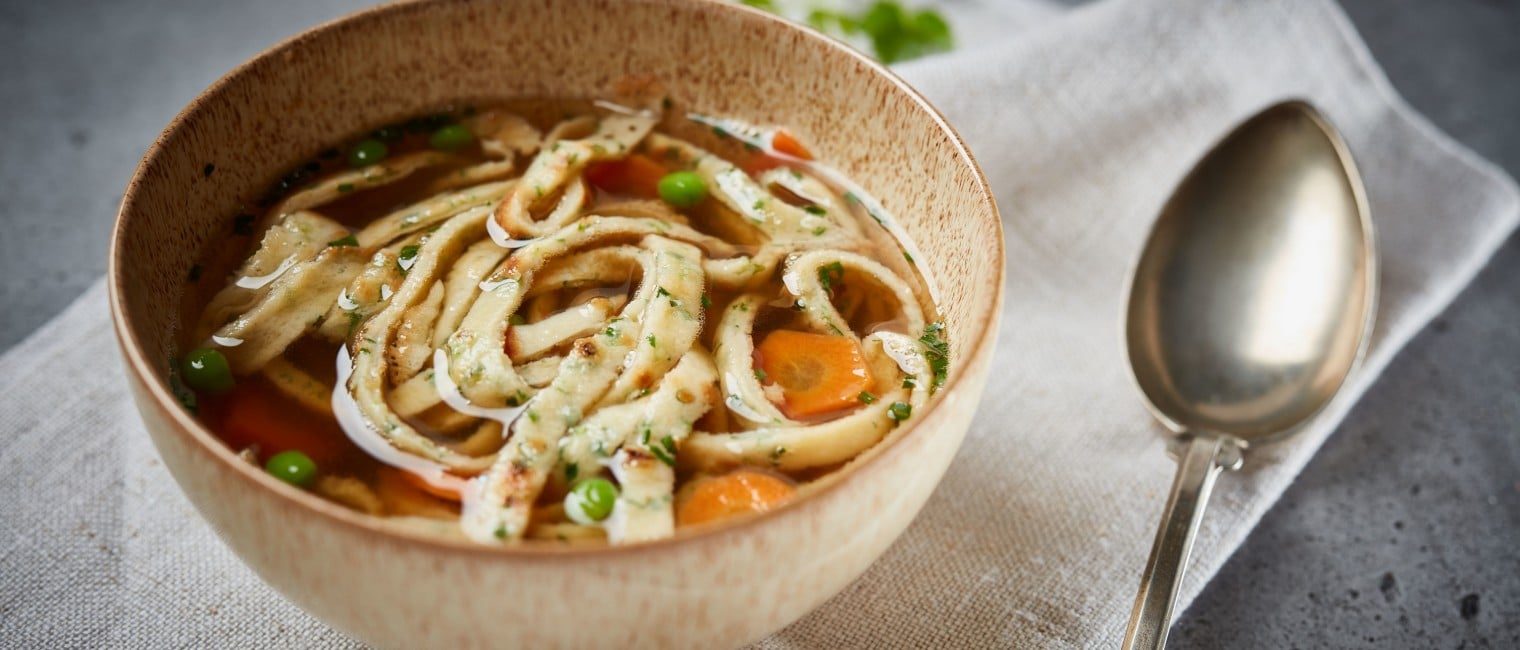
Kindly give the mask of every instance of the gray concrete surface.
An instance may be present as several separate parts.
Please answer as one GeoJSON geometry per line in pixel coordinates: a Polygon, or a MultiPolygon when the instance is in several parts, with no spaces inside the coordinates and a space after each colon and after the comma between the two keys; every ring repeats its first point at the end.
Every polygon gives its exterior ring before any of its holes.
{"type": "MultiPolygon", "coordinates": [[[[1445,648],[1520,647],[1520,239],[1512,238],[1474,284],[1398,358],[1174,630],[1173,647],[1313,648],[1445,648]]],[[[181,0],[35,2],[0,1],[0,60],[8,61],[0,86],[0,349],[13,345],[57,312],[103,272],[110,225],[120,193],[138,159],[164,124],[200,90],[245,58],[300,29],[367,4],[364,0],[232,2],[181,0]]],[[[1416,107],[1456,138],[1520,177],[1520,1],[1342,0],[1394,83],[1416,107]]]]}

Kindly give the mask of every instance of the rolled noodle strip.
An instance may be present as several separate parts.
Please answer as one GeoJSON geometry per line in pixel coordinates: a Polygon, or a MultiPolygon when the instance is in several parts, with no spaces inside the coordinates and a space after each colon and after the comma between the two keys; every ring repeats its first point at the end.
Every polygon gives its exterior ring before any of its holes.
{"type": "Polygon", "coordinates": [[[309,330],[320,325],[332,298],[363,268],[362,253],[349,247],[330,247],[323,250],[314,259],[291,266],[252,309],[217,331],[213,337],[241,340],[241,344],[221,349],[233,372],[242,375],[256,372],[309,330]]]}
{"type": "Polygon", "coordinates": [[[658,539],[669,537],[674,533],[673,491],[675,478],[674,470],[648,451],[636,448],[624,447],[616,452],[612,460],[611,469],[621,488],[612,513],[605,523],[608,540],[614,544],[619,544],[658,539]]]}
{"type": "MultiPolygon", "coordinates": [[[[589,336],[574,343],[551,384],[532,398],[525,416],[513,423],[511,440],[505,445],[488,471],[476,480],[476,488],[466,500],[461,526],[470,538],[482,542],[520,540],[526,531],[530,509],[556,463],[559,440],[613,384],[628,353],[648,341],[636,337],[637,327],[624,327],[607,334],[589,336]]],[[[692,246],[659,237],[646,238],[643,243],[651,249],[654,268],[645,274],[640,288],[623,312],[633,326],[654,321],[652,312],[670,308],[657,297],[659,286],[678,286],[692,277],[701,278],[697,252],[692,246]]]]}
{"type": "Polygon", "coordinates": [[[621,402],[640,392],[646,393],[655,382],[675,365],[690,349],[701,330],[702,298],[705,288],[705,278],[700,266],[701,253],[695,246],[657,236],[649,236],[643,242],[644,246],[680,261],[689,268],[689,272],[658,278],[651,301],[639,324],[641,342],[626,361],[622,373],[602,401],[607,404],[621,402]]]}
{"type": "Polygon", "coordinates": [[[332,387],[314,377],[290,362],[283,356],[278,356],[266,363],[260,372],[279,392],[311,412],[332,416],[331,397],[332,387]]]}
{"type": "Polygon", "coordinates": [[[582,197],[586,191],[578,178],[580,171],[589,163],[623,157],[649,133],[656,121],[655,117],[640,115],[613,115],[601,119],[594,132],[582,139],[552,141],[542,148],[519,180],[517,185],[502,201],[495,215],[497,225],[514,238],[521,239],[543,236],[561,228],[577,216],[580,204],[575,205],[576,210],[566,210],[562,199],[549,217],[540,221],[533,216],[547,211],[546,200],[561,194],[569,197],[579,186],[582,197]]]}
{"type": "MultiPolygon", "coordinates": [[[[527,387],[504,351],[506,346],[506,324],[522,305],[527,292],[536,284],[535,277],[550,261],[591,245],[642,237],[670,229],[664,224],[654,225],[654,221],[595,216],[570,225],[551,236],[538,239],[517,251],[481,283],[482,291],[461,323],[444,347],[448,354],[450,376],[466,399],[477,405],[492,407],[504,404],[506,397],[527,387]]],[[[643,277],[648,282],[653,262],[645,255],[643,277]]],[[[640,311],[643,306],[630,303],[624,310],[640,311]]]]}
{"type": "Polygon", "coordinates": [[[626,444],[635,444],[648,451],[650,446],[660,444],[663,437],[670,435],[677,446],[688,435],[694,422],[717,403],[712,384],[717,379],[717,370],[710,355],[699,348],[693,348],[660,382],[658,388],[650,394],[629,402],[598,408],[594,413],[572,428],[561,444],[560,460],[567,473],[575,466],[577,473],[588,471],[626,444]]]}
{"type": "MultiPolygon", "coordinates": [[[[533,285],[527,289],[526,299],[532,299],[542,295],[563,290],[624,285],[631,281],[640,270],[644,252],[636,246],[624,245],[615,245],[596,248],[560,257],[550,261],[536,276],[533,285]]],[[[628,287],[622,286],[623,293],[628,287]]]]}
{"type": "MultiPolygon", "coordinates": [[[[369,261],[347,286],[340,289],[330,303],[323,321],[318,329],[319,335],[330,341],[341,341],[351,336],[364,319],[381,310],[404,280],[405,275],[398,265],[398,257],[393,250],[379,250],[370,257],[369,261]]],[[[357,248],[345,247],[356,254],[361,254],[357,248]]]]}
{"type": "Polygon", "coordinates": [[[440,463],[461,474],[474,474],[488,466],[491,459],[466,456],[441,446],[419,433],[389,408],[384,396],[388,362],[384,351],[391,346],[402,314],[423,298],[449,264],[471,243],[482,237],[489,207],[479,207],[465,212],[444,223],[440,229],[425,239],[405,280],[385,308],[364,321],[355,335],[353,367],[348,387],[364,422],[397,449],[440,463]]]}
{"type": "Polygon", "coordinates": [[[835,308],[823,283],[824,276],[832,270],[853,271],[869,276],[890,292],[904,315],[909,332],[921,332],[925,325],[921,305],[903,280],[884,266],[865,256],[845,251],[820,250],[800,254],[788,260],[782,280],[789,292],[796,296],[803,309],[803,317],[818,331],[850,336],[858,340],[859,336],[850,331],[847,321],[835,308]]]}
{"type": "Polygon", "coordinates": [[[395,385],[386,395],[392,410],[398,415],[407,418],[417,417],[442,403],[433,380],[433,371],[430,367],[402,383],[395,385]]]}
{"type": "Polygon", "coordinates": [[[780,262],[788,252],[784,246],[763,246],[754,256],[742,256],[723,259],[704,259],[703,265],[711,283],[716,287],[728,290],[754,288],[765,283],[774,273],[780,262]]]}
{"type": "Polygon", "coordinates": [[[742,465],[769,466],[786,472],[826,466],[845,461],[876,443],[890,430],[894,423],[888,416],[890,405],[906,396],[905,390],[895,389],[879,395],[875,403],[865,406],[846,416],[811,426],[767,426],[743,432],[726,434],[695,432],[688,438],[683,448],[682,461],[699,470],[718,471],[742,465]]]}
{"type": "Polygon", "coordinates": [[[510,160],[515,155],[528,155],[538,149],[543,138],[539,131],[519,115],[504,110],[485,110],[461,120],[480,141],[482,148],[490,153],[510,160]]]}
{"type": "Polygon", "coordinates": [[[444,303],[434,329],[434,348],[441,348],[448,338],[458,327],[480,292],[480,283],[506,256],[508,251],[502,249],[489,240],[481,240],[468,248],[453,265],[446,276],[444,303]]]}
{"type": "Polygon", "coordinates": [[[682,140],[656,133],[648,136],[648,146],[657,156],[682,161],[707,182],[712,197],[743,218],[746,223],[762,232],[770,241],[783,243],[800,242],[812,246],[831,246],[855,240],[856,236],[842,225],[840,217],[848,213],[813,215],[774,196],[742,170],[726,160],[682,140]]]}
{"type": "Polygon", "coordinates": [[[391,384],[399,384],[411,378],[427,366],[433,351],[432,338],[432,329],[441,309],[444,292],[443,281],[439,280],[433,283],[423,300],[404,311],[395,334],[395,342],[384,351],[389,357],[391,384]]]}
{"type": "Polygon", "coordinates": [[[559,366],[564,358],[560,356],[548,356],[520,365],[518,369],[523,380],[535,388],[541,388],[549,384],[557,373],[559,366]]]}
{"type": "Polygon", "coordinates": [[[511,180],[474,186],[454,192],[436,195],[415,204],[401,208],[371,222],[355,235],[360,246],[367,248],[378,247],[406,234],[427,228],[470,209],[494,204],[499,201],[517,181],[511,180]]]}
{"type": "Polygon", "coordinates": [[[453,156],[435,151],[422,151],[402,155],[354,170],[341,172],[327,176],[308,188],[291,194],[268,212],[276,217],[317,207],[349,195],[355,192],[385,185],[401,180],[422,169],[439,166],[456,160],[453,156]]]}
{"type": "Polygon", "coordinates": [[[428,183],[423,193],[439,193],[492,181],[499,181],[511,178],[516,169],[515,161],[509,159],[489,161],[457,169],[428,183]]]}
{"type": "Polygon", "coordinates": [[[754,352],[753,329],[755,318],[766,302],[760,294],[744,294],[734,299],[724,310],[715,337],[714,353],[718,367],[723,369],[720,379],[722,393],[730,411],[755,425],[793,423],[767,398],[754,370],[754,352]]]}
{"type": "Polygon", "coordinates": [[[585,216],[619,216],[631,218],[640,218],[653,219],[666,223],[685,225],[690,225],[686,216],[672,209],[668,203],[658,200],[629,200],[595,207],[586,211],[585,216]]]}
{"type": "Polygon", "coordinates": [[[929,400],[929,366],[917,341],[905,335],[891,332],[882,332],[866,336],[861,347],[876,372],[878,390],[884,388],[873,403],[843,417],[813,425],[769,426],[731,434],[694,432],[682,447],[682,465],[704,471],[719,471],[742,465],[769,466],[786,472],[830,466],[847,461],[875,445],[899,423],[890,414],[894,404],[901,401],[910,405],[910,414],[920,412],[929,400]],[[908,375],[914,377],[910,388],[902,388],[908,375]]]}
{"type": "Polygon", "coordinates": [[[506,345],[509,356],[516,362],[533,359],[556,347],[578,338],[601,330],[603,325],[622,304],[605,298],[597,298],[578,306],[558,313],[535,323],[512,326],[507,332],[506,345]]]}
{"type": "Polygon", "coordinates": [[[862,237],[860,225],[843,199],[832,189],[812,175],[789,168],[776,168],[763,173],[758,180],[762,186],[777,186],[811,203],[813,209],[802,208],[807,214],[799,224],[812,229],[838,227],[851,239],[862,237]],[[823,214],[814,214],[821,209],[823,214]]]}
{"type": "Polygon", "coordinates": [[[290,214],[265,231],[258,247],[235,274],[236,278],[215,295],[204,310],[196,326],[195,338],[204,339],[236,317],[252,308],[271,289],[270,285],[294,264],[312,258],[332,241],[343,237],[348,231],[340,224],[310,211],[290,214]]]}

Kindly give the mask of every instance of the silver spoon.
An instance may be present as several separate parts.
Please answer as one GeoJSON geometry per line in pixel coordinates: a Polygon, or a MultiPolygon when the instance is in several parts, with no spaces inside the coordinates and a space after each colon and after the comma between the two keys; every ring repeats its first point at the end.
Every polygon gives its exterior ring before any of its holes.
{"type": "Polygon", "coordinates": [[[1232,131],[1193,168],[1162,210],[1132,277],[1127,312],[1126,341],[1132,372],[1153,414],[1184,441],[1176,475],[1127,629],[1124,648],[1163,648],[1168,634],[1175,597],[1207,499],[1221,469],[1238,469],[1245,449],[1289,435],[1331,400],[1362,356],[1372,324],[1377,280],[1372,230],[1360,180],[1346,146],[1330,124],[1311,106],[1296,100],[1269,107],[1232,131]]]}

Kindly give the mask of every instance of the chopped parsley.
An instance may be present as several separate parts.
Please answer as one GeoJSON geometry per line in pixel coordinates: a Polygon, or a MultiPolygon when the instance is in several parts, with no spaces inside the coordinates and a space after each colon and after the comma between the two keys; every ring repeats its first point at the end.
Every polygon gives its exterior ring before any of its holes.
{"type": "Polygon", "coordinates": [[[328,247],[355,247],[359,245],[359,243],[355,235],[349,233],[349,235],[340,239],[328,242],[328,247]]]}
{"type": "Polygon", "coordinates": [[[931,391],[938,390],[946,380],[948,372],[949,356],[949,342],[943,337],[944,325],[941,321],[926,326],[924,333],[918,340],[924,347],[924,353],[933,373],[931,384],[931,391]]]}
{"type": "Polygon", "coordinates": [[[655,335],[652,334],[647,337],[647,341],[651,347],[657,347],[657,341],[655,335]]]}
{"type": "Polygon", "coordinates": [[[912,407],[907,402],[897,401],[892,404],[888,409],[888,416],[896,422],[900,423],[911,417],[912,407]]]}
{"type": "Polygon", "coordinates": [[[805,212],[815,215],[826,215],[828,210],[816,205],[809,205],[802,208],[805,212]]]}
{"type": "Polygon", "coordinates": [[[857,397],[860,402],[868,405],[874,403],[877,399],[874,395],[867,391],[862,391],[857,397]]]}
{"type": "Polygon", "coordinates": [[[345,193],[353,191],[356,187],[351,183],[342,183],[337,186],[337,191],[341,193],[345,193]]]}
{"type": "Polygon", "coordinates": [[[818,276],[820,283],[825,291],[831,291],[835,285],[842,282],[844,270],[840,262],[836,261],[818,268],[818,276]]]}
{"type": "Polygon", "coordinates": [[[768,379],[768,375],[763,369],[759,368],[754,368],[754,375],[757,380],[763,382],[768,379]]]}
{"type": "Polygon", "coordinates": [[[701,297],[701,303],[703,308],[706,309],[711,308],[713,304],[708,295],[704,293],[701,297]]]}
{"type": "Polygon", "coordinates": [[[420,246],[414,244],[402,247],[399,253],[397,263],[398,267],[403,274],[407,273],[414,264],[420,250],[420,246]]]}

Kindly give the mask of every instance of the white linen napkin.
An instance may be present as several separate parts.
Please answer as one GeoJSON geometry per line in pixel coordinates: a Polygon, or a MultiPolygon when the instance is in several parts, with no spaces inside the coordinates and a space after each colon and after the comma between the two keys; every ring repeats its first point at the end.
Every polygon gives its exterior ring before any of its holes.
{"type": "MultiPolygon", "coordinates": [[[[1124,277],[1166,195],[1207,146],[1240,120],[1280,98],[1308,98],[1344,131],[1365,178],[1383,264],[1378,326],[1365,364],[1342,398],[1293,441],[1250,454],[1245,472],[1224,476],[1215,491],[1181,595],[1183,607],[1201,590],[1398,349],[1455,296],[1516,224],[1520,203],[1511,180],[1435,130],[1398,99],[1337,7],[1328,1],[1110,0],[1039,22],[1015,20],[1002,41],[898,67],[956,125],[987,172],[1002,209],[1008,249],[1007,305],[989,395],[946,478],[914,525],[867,574],[823,607],[759,645],[763,647],[1088,647],[1117,645],[1175,467],[1128,377],[1119,336],[1124,277]]],[[[0,638],[19,647],[62,645],[291,647],[350,647],[358,644],[309,617],[265,586],[217,541],[161,467],[124,389],[100,283],[0,360],[0,559],[0,638]]]]}

